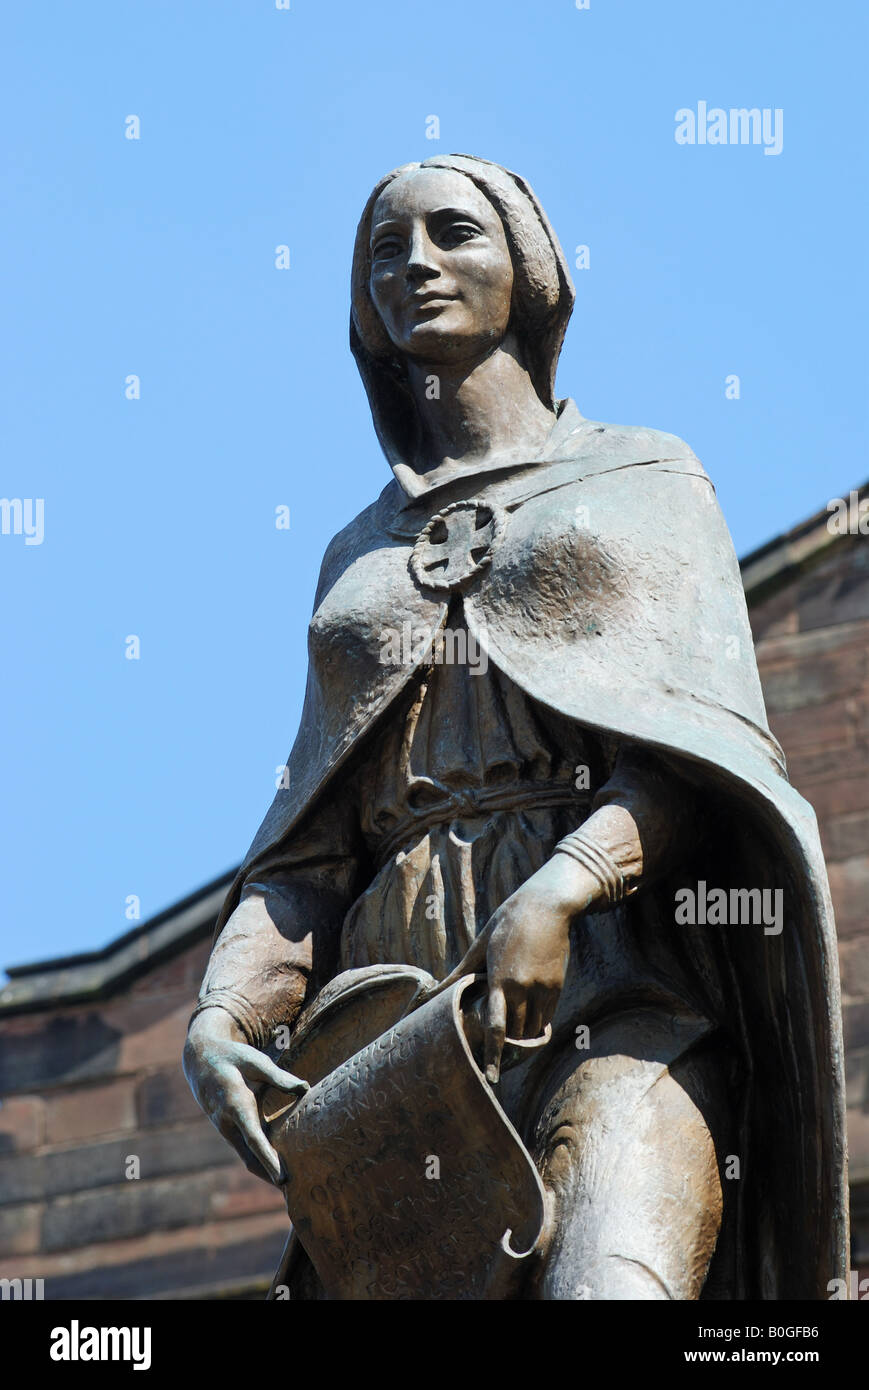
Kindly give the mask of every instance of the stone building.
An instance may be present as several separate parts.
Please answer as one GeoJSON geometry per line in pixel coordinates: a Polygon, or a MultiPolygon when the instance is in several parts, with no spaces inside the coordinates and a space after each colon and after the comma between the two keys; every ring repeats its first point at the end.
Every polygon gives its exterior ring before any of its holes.
{"type": "MultiPolygon", "coordinates": [[[[250,1175],[193,1103],[179,1061],[218,908],[232,875],[227,875],[100,950],[14,969],[0,996],[0,1278],[44,1279],[45,1298],[112,1298],[259,1297],[265,1294],[285,1239],[287,1221],[280,1195],[250,1175]]],[[[869,538],[854,531],[831,533],[826,509],[745,558],[743,573],[771,726],[786,751],[791,779],[817,809],[839,929],[849,1093],[853,1260],[869,1274],[869,538]]]]}
{"type": "Polygon", "coordinates": [[[858,530],[858,510],[863,506],[869,526],[869,483],[849,497],[848,530],[831,529],[842,517],[825,509],[745,558],[742,569],[769,722],[786,755],[790,779],[816,810],[838,929],[847,1079],[853,1265],[869,1275],[869,535],[858,530]]]}

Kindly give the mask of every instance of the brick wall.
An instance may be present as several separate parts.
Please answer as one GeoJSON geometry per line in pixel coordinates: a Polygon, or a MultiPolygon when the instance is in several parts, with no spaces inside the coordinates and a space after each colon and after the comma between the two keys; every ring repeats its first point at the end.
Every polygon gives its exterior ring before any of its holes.
{"type": "Polygon", "coordinates": [[[831,545],[827,534],[825,545],[751,604],[751,618],[770,725],[786,752],[790,779],[816,809],[827,865],[839,937],[848,1092],[848,1112],[854,1260],[864,1267],[869,1266],[869,820],[869,538],[858,535],[837,538],[831,545]]]}
{"type": "Polygon", "coordinates": [[[207,938],[141,976],[132,986],[98,1005],[59,1008],[0,1019],[0,1257],[0,1277],[44,1278],[46,1298],[180,1297],[186,1294],[264,1292],[277,1264],[287,1231],[286,1211],[278,1192],[250,1175],[194,1103],[179,1065],[186,1029],[211,942],[207,938]],[[139,1157],[140,1178],[127,1178],[130,1156],[139,1157]]]}

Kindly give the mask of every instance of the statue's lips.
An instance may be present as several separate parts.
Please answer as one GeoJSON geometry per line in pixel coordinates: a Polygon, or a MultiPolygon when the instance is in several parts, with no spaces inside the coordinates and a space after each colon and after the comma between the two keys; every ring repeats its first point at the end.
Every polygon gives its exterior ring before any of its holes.
{"type": "Polygon", "coordinates": [[[441,294],[429,294],[421,296],[413,296],[407,302],[407,306],[410,311],[417,315],[427,312],[435,312],[456,302],[459,296],[452,296],[441,294]]]}

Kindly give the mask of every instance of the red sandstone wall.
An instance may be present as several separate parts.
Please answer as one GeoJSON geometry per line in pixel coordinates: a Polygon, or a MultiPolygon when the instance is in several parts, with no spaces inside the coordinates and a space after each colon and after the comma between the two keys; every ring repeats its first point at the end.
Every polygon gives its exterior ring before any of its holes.
{"type": "Polygon", "coordinates": [[[44,1278],[46,1298],[173,1296],[206,1288],[268,1284],[279,1257],[288,1224],[280,1194],[249,1174],[193,1102],[179,1065],[184,1037],[210,944],[205,942],[143,976],[131,989],[100,1005],[21,1015],[0,1021],[0,1271],[0,1277],[44,1278]],[[140,1157],[140,1179],[125,1177],[129,1155],[140,1157]]]}
{"type": "MultiPolygon", "coordinates": [[[[852,1185],[869,1183],[869,540],[858,535],[837,542],[824,561],[796,579],[776,595],[751,607],[751,617],[770,725],[785,750],[791,780],[816,809],[827,864],[839,936],[848,1086],[849,1141],[852,1185]]],[[[869,1266],[869,1210],[853,1211],[858,1261],[869,1266]]]]}

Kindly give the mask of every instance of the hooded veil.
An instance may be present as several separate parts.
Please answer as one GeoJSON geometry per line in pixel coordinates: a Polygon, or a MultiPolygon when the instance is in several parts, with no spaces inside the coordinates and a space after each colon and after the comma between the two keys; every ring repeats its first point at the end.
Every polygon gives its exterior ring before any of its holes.
{"type": "Polygon", "coordinates": [[[438,168],[455,171],[472,181],[495,208],[502,221],[514,269],[514,290],[510,321],[522,345],[525,362],[538,396],[548,408],[555,409],[554,393],[557,364],[575,296],[563,252],[539,202],[523,179],[495,164],[469,155],[438,155],[420,163],[401,166],[379,180],[368,199],[358,226],[352,264],[350,342],[369,400],[379,442],[401,485],[415,496],[417,475],[407,463],[415,458],[419,440],[419,426],[404,363],[396,354],[369,293],[371,217],[378,198],[395,178],[418,169],[438,168]]]}

